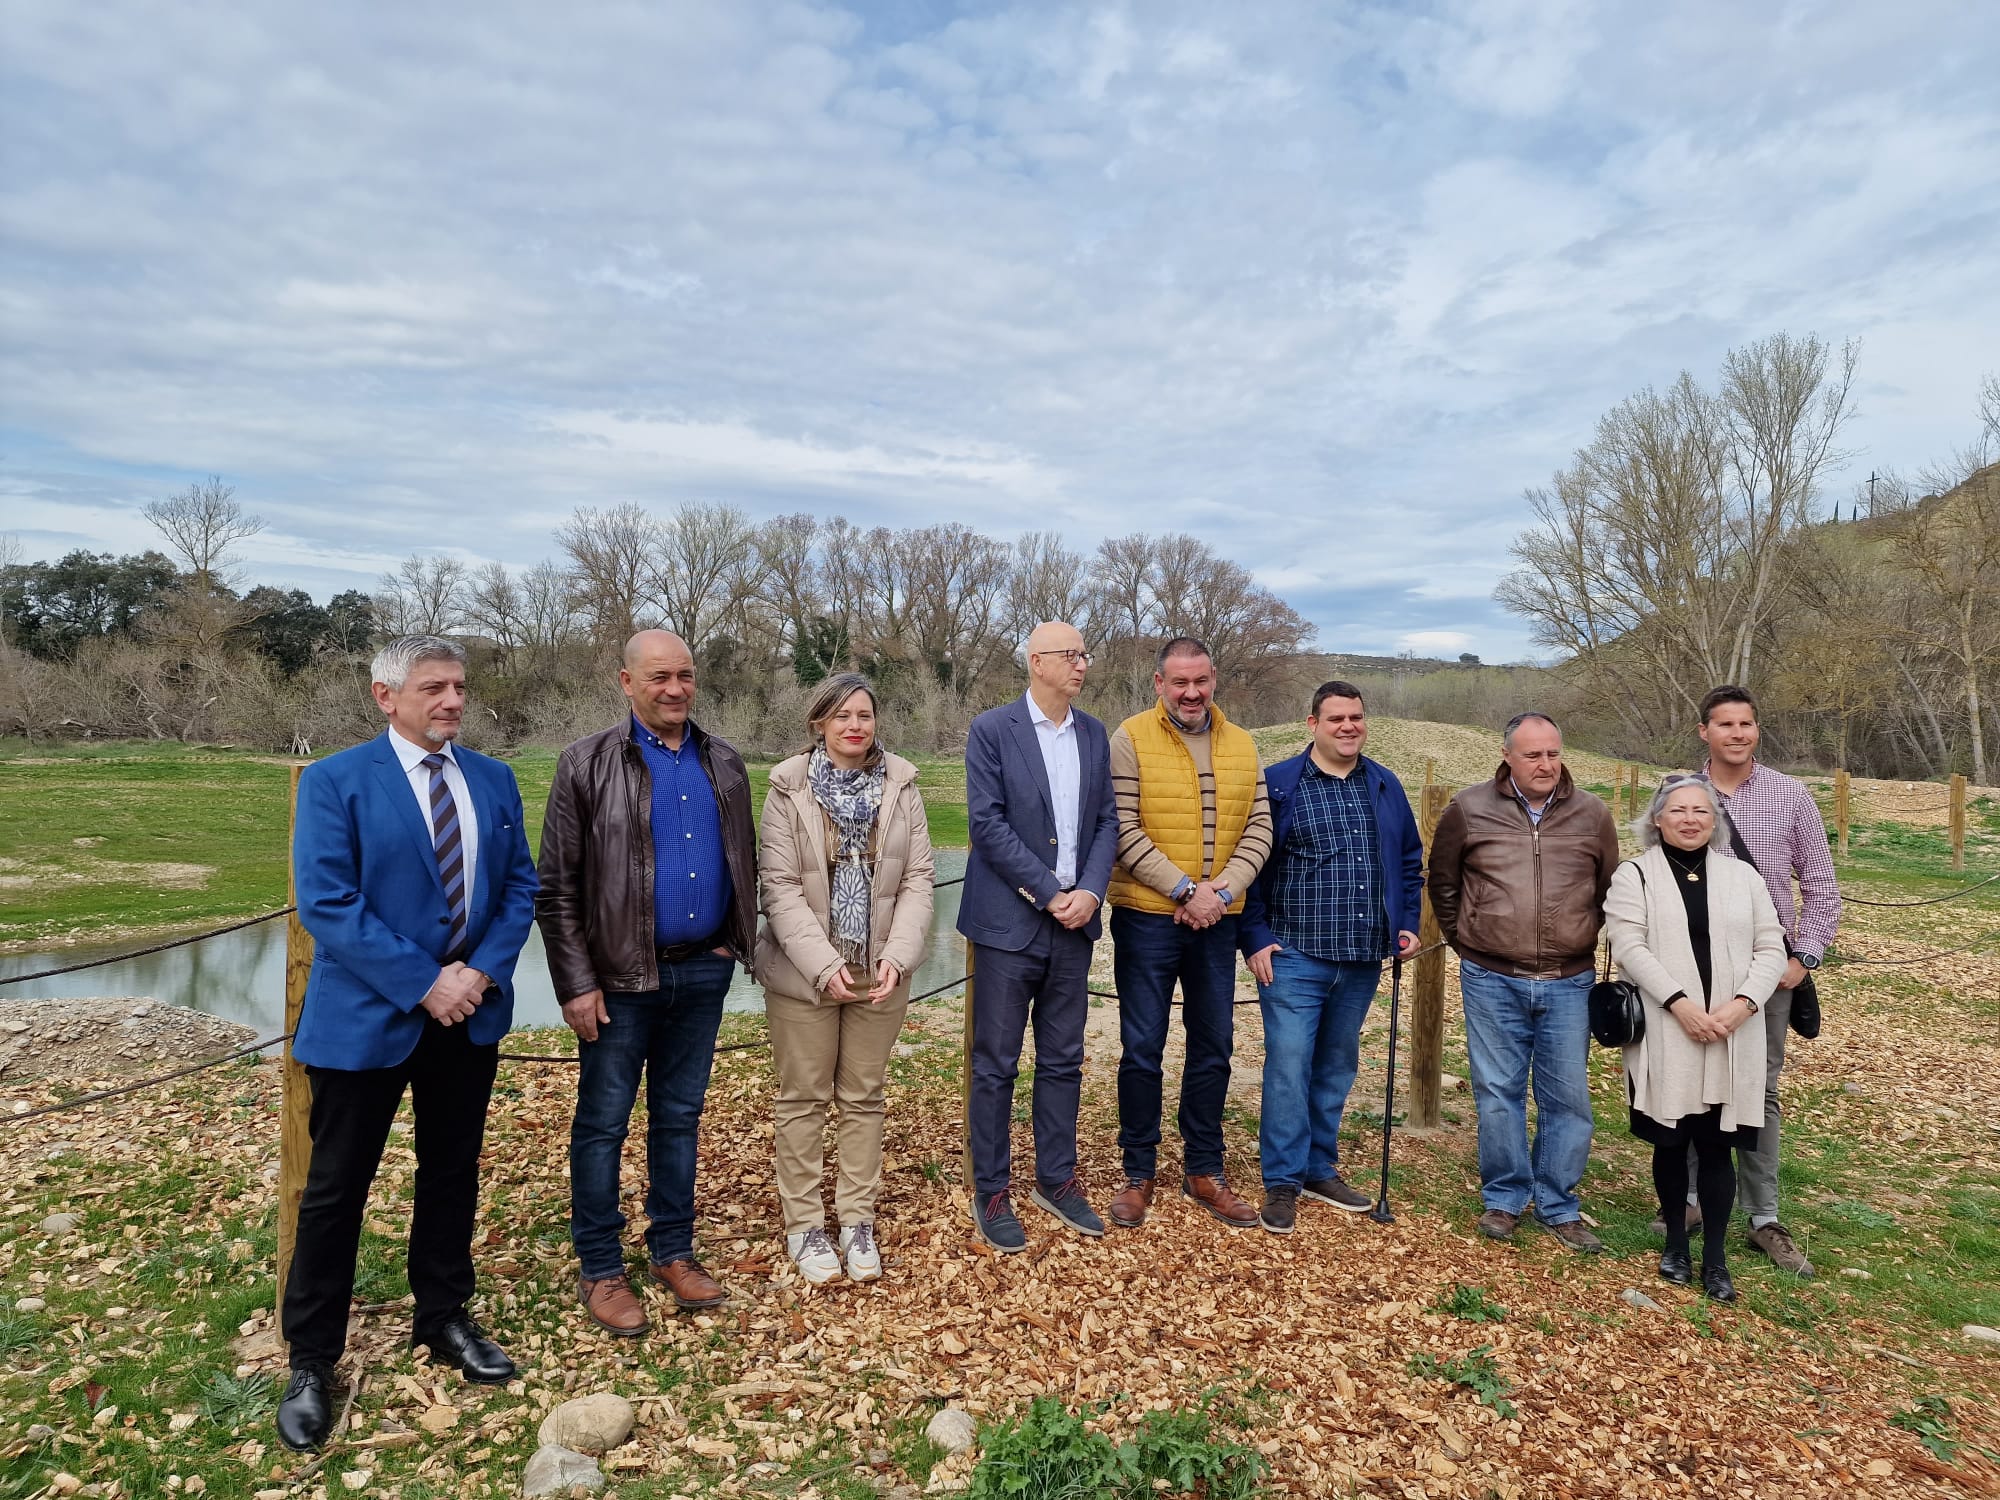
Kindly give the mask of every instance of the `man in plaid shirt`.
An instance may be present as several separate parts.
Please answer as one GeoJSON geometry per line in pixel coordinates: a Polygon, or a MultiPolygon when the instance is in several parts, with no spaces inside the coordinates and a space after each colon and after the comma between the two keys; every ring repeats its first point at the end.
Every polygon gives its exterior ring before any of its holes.
{"type": "Polygon", "coordinates": [[[1238,939],[1259,987],[1266,1047],[1259,1137],[1264,1193],[1260,1222],[1269,1233],[1290,1233],[1300,1196],[1355,1213],[1369,1208],[1374,1200],[1340,1177],[1337,1135],[1358,1067],[1360,1032],[1379,984],[1383,958],[1415,950],[1421,909],[1423,848],[1406,795],[1393,773],[1360,753],[1368,735],[1361,691],[1341,680],[1319,686],[1306,723],[1313,737],[1307,750],[1267,771],[1274,850],[1247,894],[1238,939]]]}
{"type": "MultiPolygon", "coordinates": [[[[1724,685],[1711,690],[1702,700],[1699,733],[1710,754],[1703,770],[1765,881],[1793,953],[1778,988],[1762,1010],[1767,1039],[1766,1118],[1754,1151],[1741,1152],[1741,1199],[1750,1222],[1749,1242],[1780,1268],[1804,1279],[1813,1275],[1813,1266],[1778,1218],[1778,1172],[1781,1113],[1778,1083],[1783,1064],[1793,989],[1819,965],[1839,926],[1841,902],[1823,820],[1811,793],[1801,782],[1756,762],[1760,734],[1754,697],[1740,686],[1724,685]]],[[[1699,1207],[1690,1209],[1689,1226],[1699,1223],[1699,1207]]]]}

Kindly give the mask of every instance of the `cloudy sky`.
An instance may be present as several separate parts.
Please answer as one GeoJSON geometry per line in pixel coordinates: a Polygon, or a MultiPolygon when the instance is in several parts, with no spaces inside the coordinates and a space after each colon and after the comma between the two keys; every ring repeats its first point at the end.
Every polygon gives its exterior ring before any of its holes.
{"type": "Polygon", "coordinates": [[[957,518],[1003,535],[1053,525],[1080,547],[1128,531],[1189,530],[1250,567],[1318,624],[1328,650],[1526,653],[1526,633],[1488,598],[1523,519],[1522,487],[1545,481],[1618,399],[1776,330],[1862,340],[1854,462],[1833,483],[1843,500],[1872,465],[1914,467],[1972,436],[1978,381],[2000,358],[2000,34],[1981,0],[1763,4],[1485,0],[1431,4],[761,4],[211,5],[15,0],[0,23],[0,525],[30,558],[152,544],[138,507],[213,472],[270,525],[245,551],[254,576],[328,594],[372,582],[413,549],[531,564],[577,505],[727,499],[758,517],[801,508],[894,526],[957,518]]]}

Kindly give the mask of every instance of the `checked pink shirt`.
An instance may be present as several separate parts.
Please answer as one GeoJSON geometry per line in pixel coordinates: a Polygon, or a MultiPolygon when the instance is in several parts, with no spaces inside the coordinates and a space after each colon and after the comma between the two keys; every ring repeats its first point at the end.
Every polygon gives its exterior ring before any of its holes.
{"type": "Polygon", "coordinates": [[[1753,762],[1752,773],[1733,794],[1717,794],[1763,876],[1781,922],[1798,953],[1820,959],[1837,933],[1842,905],[1823,820],[1810,791],[1797,780],[1753,762]],[[1798,899],[1794,901],[1793,878],[1797,877],[1798,899]]]}

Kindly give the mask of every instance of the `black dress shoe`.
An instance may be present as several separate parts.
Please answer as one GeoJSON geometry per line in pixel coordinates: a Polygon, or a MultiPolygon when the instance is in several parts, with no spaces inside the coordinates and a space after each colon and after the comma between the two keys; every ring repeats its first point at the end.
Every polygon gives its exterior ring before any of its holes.
{"type": "Polygon", "coordinates": [[[518,1374],[515,1364],[498,1345],[489,1340],[469,1316],[461,1314],[447,1322],[429,1342],[430,1357],[433,1362],[454,1365],[468,1381],[484,1384],[501,1384],[513,1379],[518,1374]]]}
{"type": "Polygon", "coordinates": [[[315,1365],[294,1369],[277,1409],[276,1425],[279,1436],[286,1446],[296,1451],[308,1451],[320,1447],[328,1437],[332,1424],[331,1392],[332,1374],[327,1367],[315,1365]]]}
{"type": "Polygon", "coordinates": [[[1662,1279],[1677,1285],[1689,1285],[1694,1278],[1690,1252],[1669,1250],[1662,1253],[1659,1260],[1659,1274],[1662,1279]]]}
{"type": "Polygon", "coordinates": [[[1710,1299],[1721,1302],[1732,1302],[1737,1298],[1731,1275],[1725,1265],[1704,1265],[1702,1271],[1702,1281],[1705,1293],[1710,1299]]]}

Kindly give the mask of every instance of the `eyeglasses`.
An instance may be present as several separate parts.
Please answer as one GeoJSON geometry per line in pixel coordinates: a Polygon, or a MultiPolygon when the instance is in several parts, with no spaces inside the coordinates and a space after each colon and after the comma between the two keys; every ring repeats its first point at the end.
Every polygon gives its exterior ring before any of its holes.
{"type": "Polygon", "coordinates": [[[1070,663],[1088,667],[1093,661],[1093,654],[1085,650],[1069,648],[1031,652],[1030,656],[1058,657],[1070,663]]]}

